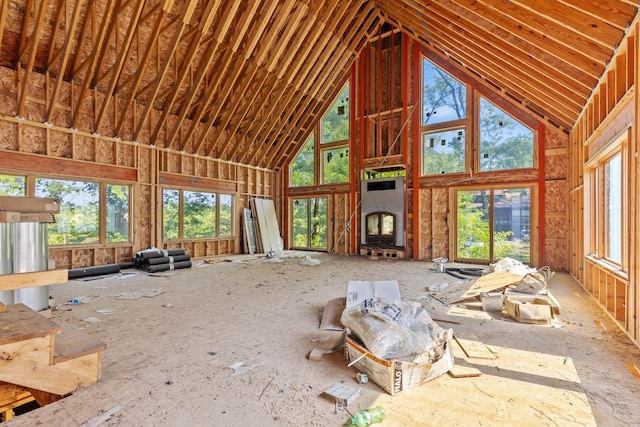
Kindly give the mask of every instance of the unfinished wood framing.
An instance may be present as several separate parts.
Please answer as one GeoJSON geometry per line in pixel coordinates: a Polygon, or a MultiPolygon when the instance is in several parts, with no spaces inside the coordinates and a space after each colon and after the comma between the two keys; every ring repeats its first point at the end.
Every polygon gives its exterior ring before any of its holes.
{"type": "Polygon", "coordinates": [[[638,251],[637,243],[640,230],[639,222],[638,179],[639,162],[637,158],[639,134],[640,112],[637,84],[639,80],[637,61],[638,57],[638,23],[635,22],[612,59],[570,134],[570,155],[571,173],[569,178],[570,192],[570,252],[569,270],[595,299],[637,344],[640,340],[640,293],[638,251]],[[595,253],[596,241],[602,238],[602,219],[593,215],[603,207],[596,205],[596,194],[600,187],[593,174],[593,168],[599,158],[612,149],[620,149],[623,157],[622,178],[623,200],[627,200],[622,209],[623,247],[621,266],[613,265],[602,258],[603,252],[595,253]],[[615,146],[622,141],[622,147],[615,146]]]}

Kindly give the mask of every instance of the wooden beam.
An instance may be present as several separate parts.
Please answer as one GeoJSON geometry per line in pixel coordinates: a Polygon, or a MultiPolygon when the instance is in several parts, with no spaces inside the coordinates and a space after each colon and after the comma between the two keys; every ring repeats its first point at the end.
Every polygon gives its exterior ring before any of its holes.
{"type": "MultiPolygon", "coordinates": [[[[38,49],[38,44],[42,31],[47,0],[41,0],[40,5],[37,11],[37,15],[33,30],[27,46],[24,53],[26,56],[26,50],[31,49],[22,78],[22,84],[18,86],[19,98],[17,108],[17,115],[23,118],[26,100],[29,92],[30,74],[32,72],[38,49]]],[[[28,20],[28,9],[25,13],[25,24],[28,20]]],[[[20,72],[18,69],[17,75],[20,79],[20,72]]]]}
{"type": "MultiPolygon", "coordinates": [[[[275,1],[266,5],[262,11],[258,24],[252,27],[254,35],[248,44],[245,48],[245,57],[247,58],[252,55],[260,37],[262,36],[276,8],[277,4],[275,1]]],[[[199,138],[196,148],[199,149],[204,142],[215,118],[210,118],[205,125],[202,133],[199,138]]],[[[209,155],[211,155],[211,151],[210,149],[209,155]]],[[[255,65],[259,67],[259,64],[255,65]]]]}
{"type": "Polygon", "coordinates": [[[164,103],[163,109],[159,120],[151,137],[151,141],[157,141],[158,134],[165,124],[172,109],[175,101],[183,84],[190,73],[188,71],[192,66],[198,50],[204,37],[208,32],[217,11],[221,4],[221,0],[217,0],[207,3],[206,9],[203,13],[203,19],[199,22],[198,31],[191,42],[185,55],[182,59],[177,75],[176,81],[174,82],[173,89],[164,103]]]}
{"type": "Polygon", "coordinates": [[[68,269],[60,269],[58,270],[52,270],[35,272],[21,273],[16,274],[0,275],[0,291],[14,290],[33,287],[46,286],[67,283],[68,281],[68,269]]]}
{"type": "MultiPolygon", "coordinates": [[[[290,74],[289,82],[291,83],[294,78],[300,86],[307,76],[311,71],[314,64],[321,68],[324,64],[318,62],[320,55],[326,55],[327,47],[327,43],[331,37],[331,34],[336,25],[338,20],[342,18],[349,4],[344,2],[338,13],[328,17],[324,27],[321,33],[321,38],[311,47],[310,56],[301,59],[307,61],[304,69],[300,72],[295,71],[290,74]],[[318,49],[319,45],[324,48],[318,49]]],[[[253,137],[247,142],[246,146],[249,150],[245,150],[241,159],[241,163],[251,159],[257,150],[256,141],[262,128],[267,123],[263,120],[259,127],[258,131],[253,132],[253,137]]],[[[280,111],[285,108],[293,114],[292,103],[281,103],[280,111]]],[[[277,124],[277,119],[271,120],[271,125],[267,134],[271,133],[277,124]]],[[[250,131],[250,127],[248,127],[240,138],[242,142],[248,135],[250,131]]],[[[269,116],[276,119],[279,115],[278,111],[271,110],[269,116]]],[[[295,93],[298,90],[293,85],[290,90],[295,93]]],[[[304,63],[301,62],[294,68],[298,69],[304,63]]]]}
{"type": "MultiPolygon", "coordinates": [[[[52,64],[62,51],[63,50],[58,50],[58,54],[54,55],[56,43],[58,36],[58,32],[62,31],[62,29],[66,27],[66,18],[64,22],[61,22],[61,17],[65,11],[68,5],[66,0],[56,0],[59,2],[55,7],[55,17],[51,25],[52,30],[50,36],[51,43],[50,41],[48,48],[48,52],[46,66],[47,70],[50,69],[52,64]]],[[[65,43],[68,43],[68,37],[64,36],[65,43]]]]}
{"type": "MultiPolygon", "coordinates": [[[[302,52],[294,52],[290,57],[295,59],[289,68],[281,68],[277,77],[278,81],[288,74],[287,83],[282,82],[278,91],[275,91],[275,99],[281,100],[284,105],[290,105],[291,98],[296,91],[290,91],[290,98],[283,100],[283,95],[295,77],[304,78],[297,72],[306,60],[312,57],[314,48],[318,45],[318,40],[321,34],[325,34],[325,23],[332,19],[332,16],[341,16],[341,12],[333,14],[338,3],[334,2],[329,4],[327,8],[320,17],[316,18],[317,24],[312,26],[313,32],[305,40],[301,46],[306,46],[302,52]]],[[[262,97],[262,101],[255,107],[254,102],[258,94],[258,90],[254,92],[254,96],[252,100],[249,104],[251,108],[245,110],[243,117],[237,122],[236,126],[230,135],[235,135],[242,123],[249,110],[253,111],[252,118],[260,117],[262,109],[268,106],[267,102],[275,88],[275,83],[268,95],[262,97]]],[[[252,147],[256,137],[267,123],[266,119],[257,122],[258,128],[253,130],[251,124],[246,126],[244,132],[237,139],[236,143],[232,149],[234,154],[251,130],[254,135],[253,141],[248,143],[248,147],[252,147]]],[[[344,11],[348,5],[345,1],[341,5],[341,10],[344,11]]],[[[217,140],[210,150],[211,153],[217,149],[217,140]]],[[[218,139],[224,130],[220,129],[218,139]]],[[[246,158],[246,151],[242,158],[246,158]]]]}
{"type": "MultiPolygon", "coordinates": [[[[369,4],[364,4],[358,14],[359,20],[356,26],[359,30],[352,32],[351,38],[342,45],[343,53],[335,56],[338,61],[334,62],[333,71],[326,74],[324,79],[318,83],[319,87],[323,88],[320,98],[323,99],[329,94],[333,94],[330,99],[333,100],[343,85],[335,85],[335,81],[340,79],[337,77],[351,69],[349,64],[356,58],[348,51],[347,46],[354,46],[359,44],[359,39],[364,39],[369,31],[376,23],[380,18],[374,11],[373,3],[369,1],[369,4]]],[[[288,144],[292,132],[296,129],[308,129],[311,123],[316,120],[313,113],[304,115],[300,114],[292,120],[292,124],[289,131],[285,136],[281,137],[276,148],[271,151],[267,158],[264,150],[257,164],[263,164],[271,168],[275,167],[275,165],[281,166],[287,160],[284,156],[284,147],[290,147],[289,154],[293,153],[303,141],[297,141],[297,144],[291,147],[288,144]],[[304,117],[304,125],[299,121],[304,117]]],[[[309,96],[308,101],[308,106],[312,105],[314,98],[309,96]]],[[[318,105],[326,109],[326,102],[318,105]]],[[[299,111],[308,111],[306,107],[299,111]]]]}
{"type": "Polygon", "coordinates": [[[227,192],[236,192],[238,187],[236,182],[223,180],[189,176],[164,172],[159,172],[158,183],[161,185],[165,185],[192,188],[199,188],[209,190],[215,190],[227,192]]]}
{"type": "Polygon", "coordinates": [[[146,4],[146,0],[140,0],[135,3],[136,6],[131,15],[127,32],[124,40],[122,44],[122,51],[117,55],[117,59],[113,67],[113,73],[111,77],[111,80],[106,90],[102,106],[94,123],[94,132],[98,132],[109,105],[114,96],[114,90],[121,76],[121,74],[131,49],[139,20],[142,14],[143,9],[146,4]]]}
{"type": "MultiPolygon", "coordinates": [[[[303,41],[304,41],[317,17],[315,14],[309,14],[310,18],[306,25],[306,29],[303,29],[305,35],[298,35],[297,39],[288,50],[290,53],[282,64],[280,64],[277,80],[283,89],[287,86],[282,81],[282,77],[286,71],[294,57],[294,53],[298,51],[303,41]]],[[[275,65],[279,59],[279,56],[283,54],[283,49],[278,55],[274,55],[267,67],[267,72],[264,77],[265,81],[269,75],[274,71],[275,65]]],[[[293,36],[295,27],[300,23],[298,19],[297,25],[289,25],[289,34],[284,36],[281,42],[281,46],[287,46],[291,37],[293,36]]],[[[243,141],[237,141],[227,155],[229,159],[233,159],[236,151],[243,141]]],[[[229,114],[226,122],[222,125],[221,129],[224,130],[227,126],[232,117],[235,112],[235,107],[229,114]]],[[[267,99],[270,97],[277,85],[275,82],[271,87],[269,94],[263,99],[267,99]]],[[[252,100],[249,105],[256,99],[258,91],[254,91],[252,100]]],[[[245,107],[245,114],[238,123],[239,124],[246,114],[249,109],[245,107]]],[[[251,82],[247,81],[247,85],[251,82]]],[[[230,134],[235,134],[235,131],[230,134]]],[[[222,133],[221,131],[218,136],[222,133]]]]}
{"type": "MultiPolygon", "coordinates": [[[[137,126],[133,136],[134,141],[138,140],[143,127],[154,105],[162,84],[169,70],[171,63],[171,58],[173,58],[181,41],[182,36],[190,21],[194,10],[199,0],[189,0],[189,3],[184,6],[181,13],[181,18],[179,22],[179,27],[176,31],[176,35],[170,48],[167,52],[165,60],[162,68],[155,79],[155,85],[151,95],[148,99],[141,117],[139,118],[137,126]]],[[[209,5],[213,5],[213,3],[209,3],[209,5]]]]}
{"type": "Polygon", "coordinates": [[[163,33],[159,30],[165,22],[172,6],[175,0],[164,0],[159,15],[156,19],[154,25],[151,35],[144,52],[139,62],[133,77],[133,82],[118,121],[114,130],[114,135],[117,136],[121,133],[123,125],[129,114],[129,110],[132,104],[146,71],[150,57],[156,47],[159,37],[163,33]]]}
{"type": "Polygon", "coordinates": [[[8,5],[8,1],[3,1],[1,2],[0,3],[0,46],[2,46],[2,40],[6,24],[7,18],[8,5]]]}
{"type": "MultiPolygon", "coordinates": [[[[280,16],[273,24],[266,37],[263,38],[263,54],[268,47],[272,46],[278,35],[277,45],[286,47],[290,39],[297,28],[302,16],[307,10],[306,5],[300,5],[295,12],[291,21],[285,22],[290,16],[290,13],[295,3],[290,1],[280,12],[280,16]],[[279,36],[282,28],[285,28],[284,33],[279,36]]],[[[212,114],[206,127],[208,130],[214,121],[219,117],[220,110],[230,93],[240,73],[236,73],[236,78],[232,79],[232,83],[228,86],[223,100],[218,102],[219,107],[214,114],[212,114]]],[[[282,48],[271,53],[271,57],[267,66],[267,75],[273,72],[274,67],[283,51],[282,48]]],[[[259,55],[256,60],[254,74],[262,64],[262,59],[266,57],[265,55],[259,55]]]]}
{"type": "MultiPolygon", "coordinates": [[[[85,99],[95,73],[104,56],[104,52],[110,35],[113,29],[112,18],[115,7],[113,3],[118,0],[108,0],[105,10],[105,14],[103,20],[99,26],[100,30],[96,37],[92,37],[93,42],[92,53],[90,56],[91,60],[89,67],[85,76],[83,84],[78,94],[75,110],[72,117],[72,127],[76,128],[80,114],[82,111],[82,106],[85,99]]],[[[94,1],[89,3],[92,5],[92,19],[94,23],[96,14],[94,1]]],[[[71,71],[74,73],[78,71],[71,71]]]]}
{"type": "Polygon", "coordinates": [[[113,165],[100,164],[62,158],[0,150],[0,162],[5,169],[34,173],[51,173],[51,170],[64,175],[89,178],[99,178],[112,180],[133,182],[137,181],[137,169],[113,165]]]}
{"type": "MultiPolygon", "coordinates": [[[[47,111],[46,118],[47,122],[51,123],[58,97],[59,92],[64,80],[64,75],[68,60],[71,54],[71,49],[73,37],[81,15],[81,12],[84,6],[86,0],[78,0],[75,6],[70,24],[63,44],[60,50],[63,54],[63,55],[55,85],[49,101],[50,103],[47,111]]],[[[48,66],[52,66],[50,62],[48,66]]]]}
{"type": "MultiPolygon", "coordinates": [[[[221,24],[216,29],[215,39],[211,41],[209,47],[199,63],[195,80],[191,82],[190,87],[187,92],[186,100],[181,104],[178,116],[172,132],[167,139],[166,146],[170,148],[174,148],[176,138],[182,127],[184,121],[193,104],[194,100],[219,47],[223,44],[240,4],[239,2],[232,2],[225,10],[223,15],[220,20],[221,24]]],[[[191,128],[195,129],[201,118],[207,106],[211,100],[226,70],[227,63],[222,67],[215,67],[215,77],[209,89],[203,89],[203,92],[208,92],[205,99],[191,124],[191,128]]],[[[224,54],[230,59],[235,52],[232,48],[224,54]]],[[[244,37],[244,33],[235,35],[241,39],[244,37]]],[[[239,29],[247,30],[247,27],[239,29]]],[[[185,141],[189,140],[188,136],[185,141]]]]}

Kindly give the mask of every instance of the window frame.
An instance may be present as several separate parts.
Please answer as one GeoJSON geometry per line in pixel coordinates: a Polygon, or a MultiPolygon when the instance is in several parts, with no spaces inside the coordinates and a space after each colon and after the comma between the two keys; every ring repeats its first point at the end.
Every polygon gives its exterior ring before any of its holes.
{"type": "Polygon", "coordinates": [[[629,191],[628,187],[629,163],[628,142],[631,136],[629,129],[614,138],[590,158],[585,165],[584,183],[585,187],[584,208],[585,239],[584,248],[586,257],[597,261],[607,269],[627,275],[629,271],[629,233],[624,231],[629,229],[629,191]],[[608,220],[607,208],[605,170],[610,161],[620,154],[621,169],[620,178],[621,217],[620,232],[620,253],[621,257],[619,261],[612,259],[608,256],[607,224],[608,220]]]}
{"type": "Polygon", "coordinates": [[[289,247],[293,249],[305,250],[328,251],[330,226],[328,217],[330,208],[329,203],[329,197],[326,195],[315,195],[313,196],[298,196],[290,198],[289,209],[290,215],[289,234],[290,238],[289,247]],[[313,233],[311,231],[313,218],[310,214],[311,207],[310,205],[310,201],[315,199],[320,199],[324,200],[326,212],[325,223],[325,238],[323,247],[314,247],[311,242],[313,233]],[[307,212],[307,246],[296,246],[295,241],[294,226],[293,222],[295,217],[294,214],[294,203],[300,200],[304,200],[307,204],[306,208],[307,212]]]}
{"type": "Polygon", "coordinates": [[[537,215],[538,209],[538,188],[537,184],[531,183],[520,183],[516,184],[500,183],[501,184],[487,185],[461,186],[451,187],[449,192],[450,204],[450,210],[453,214],[453,225],[450,229],[450,258],[456,261],[463,262],[496,262],[495,256],[494,239],[495,233],[495,219],[494,192],[498,190],[521,189],[528,189],[530,193],[529,216],[529,260],[525,263],[535,265],[538,263],[537,256],[537,249],[538,245],[537,234],[532,231],[538,229],[538,219],[537,215]],[[458,257],[458,192],[463,191],[488,191],[491,204],[489,210],[489,220],[488,218],[490,236],[489,243],[489,260],[458,257]]]}
{"type": "MultiPolygon", "coordinates": [[[[60,248],[83,247],[88,247],[98,245],[107,245],[111,247],[115,246],[130,245],[133,243],[134,225],[130,220],[133,208],[132,204],[135,199],[134,189],[134,184],[129,181],[107,180],[101,180],[82,177],[71,177],[65,176],[44,174],[40,175],[24,173],[17,173],[10,171],[0,171],[0,175],[6,176],[21,177],[24,179],[24,194],[20,195],[26,197],[36,197],[36,181],[40,179],[61,181],[93,183],[98,185],[98,226],[97,241],[91,242],[77,242],[65,244],[49,244],[49,247],[55,249],[60,248]],[[128,188],[127,203],[127,239],[120,241],[108,241],[107,224],[107,186],[120,186],[128,188]]],[[[55,216],[59,221],[61,213],[60,213],[55,216]]]]}
{"type": "MultiPolygon", "coordinates": [[[[467,90],[466,97],[466,118],[457,119],[433,124],[425,124],[421,114],[419,126],[419,143],[416,148],[420,151],[420,178],[443,176],[443,174],[424,174],[425,157],[423,139],[425,134],[464,127],[465,137],[465,172],[444,173],[447,177],[481,175],[503,174],[510,171],[536,170],[538,166],[538,145],[540,136],[532,118],[528,118],[525,114],[520,112],[516,109],[506,109],[496,98],[473,87],[471,83],[462,79],[439,66],[437,62],[432,61],[423,49],[420,56],[422,61],[428,61],[448,74],[458,82],[465,85],[467,90]],[[529,168],[507,169],[480,171],[480,101],[482,97],[523,126],[532,131],[533,135],[532,147],[533,153],[533,165],[529,168]]],[[[420,101],[424,100],[424,67],[421,61],[420,74],[420,101]]]]}
{"type": "Polygon", "coordinates": [[[352,160],[350,156],[351,143],[353,132],[353,109],[354,105],[352,100],[354,89],[351,83],[352,78],[348,78],[341,86],[340,90],[333,99],[329,107],[315,124],[310,132],[305,135],[304,142],[291,159],[288,164],[287,185],[291,189],[307,188],[323,186],[328,186],[345,185],[350,184],[353,179],[351,167],[352,160]],[[346,85],[349,85],[348,108],[348,115],[347,120],[349,124],[349,134],[347,139],[327,142],[322,142],[322,125],[326,116],[338,100],[346,85]],[[295,185],[292,178],[293,166],[300,153],[304,150],[311,136],[313,139],[314,173],[312,185],[295,185]],[[325,179],[325,170],[324,166],[326,153],[340,149],[346,149],[347,161],[347,177],[346,181],[326,183],[325,179]]]}
{"type": "Polygon", "coordinates": [[[159,235],[163,244],[186,241],[202,241],[220,239],[231,239],[236,237],[236,222],[234,213],[235,199],[235,194],[218,191],[204,191],[198,188],[180,188],[172,186],[162,186],[161,191],[162,206],[161,213],[161,229],[159,235]],[[184,219],[184,211],[185,207],[184,196],[184,192],[195,193],[203,193],[215,195],[215,232],[213,236],[193,237],[185,237],[185,233],[184,228],[185,224],[184,219]],[[178,236],[175,238],[166,238],[165,233],[165,212],[164,199],[165,191],[178,191],[178,236]],[[230,235],[221,234],[221,202],[221,196],[227,196],[231,198],[230,210],[231,214],[230,235]]]}

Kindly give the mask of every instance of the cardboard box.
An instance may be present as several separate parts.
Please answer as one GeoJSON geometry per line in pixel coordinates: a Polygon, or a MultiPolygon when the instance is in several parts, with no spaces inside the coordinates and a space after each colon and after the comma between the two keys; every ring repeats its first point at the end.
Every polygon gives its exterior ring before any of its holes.
{"type": "Polygon", "coordinates": [[[375,358],[369,351],[352,336],[347,336],[345,340],[344,353],[349,365],[356,367],[359,371],[368,375],[369,379],[377,384],[384,390],[392,395],[411,389],[430,381],[448,372],[453,366],[453,358],[450,339],[445,342],[443,346],[444,354],[437,361],[429,362],[425,353],[412,360],[391,360],[375,358]]]}
{"type": "Polygon", "coordinates": [[[364,299],[379,297],[384,298],[392,302],[399,303],[401,298],[397,281],[393,280],[387,281],[355,281],[352,280],[348,282],[346,302],[347,308],[360,304],[364,299]]]}
{"type": "Polygon", "coordinates": [[[56,222],[54,214],[50,213],[43,212],[37,213],[38,212],[28,213],[16,212],[0,211],[0,223],[14,223],[29,222],[50,223],[54,223],[56,222]]]}
{"type": "Polygon", "coordinates": [[[0,196],[0,211],[7,211],[25,213],[39,213],[43,212],[50,213],[59,213],[60,207],[60,200],[53,198],[23,197],[24,196],[0,196]]]}
{"type": "Polygon", "coordinates": [[[488,312],[502,312],[504,303],[503,302],[504,295],[500,292],[484,292],[480,294],[480,297],[483,311],[488,312]]]}
{"type": "Polygon", "coordinates": [[[538,324],[547,324],[554,318],[554,308],[550,301],[546,298],[539,296],[524,297],[518,296],[505,296],[504,303],[505,309],[508,315],[518,322],[538,324]]]}

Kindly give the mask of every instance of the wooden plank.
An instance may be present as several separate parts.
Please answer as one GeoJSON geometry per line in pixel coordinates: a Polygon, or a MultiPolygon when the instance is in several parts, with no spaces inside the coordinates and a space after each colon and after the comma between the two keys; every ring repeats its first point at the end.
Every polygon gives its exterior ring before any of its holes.
{"type": "Polygon", "coordinates": [[[476,368],[465,366],[459,365],[455,365],[449,370],[448,374],[454,378],[460,378],[477,377],[482,375],[482,372],[476,368]]]}
{"type": "Polygon", "coordinates": [[[54,364],[58,364],[70,360],[75,359],[92,354],[101,352],[106,349],[106,344],[89,335],[85,332],[69,324],[61,323],[62,331],[56,337],[54,353],[54,364]]]}
{"type": "Polygon", "coordinates": [[[36,272],[20,273],[5,275],[0,275],[0,291],[52,285],[67,283],[68,281],[68,269],[59,269],[57,270],[53,270],[36,272]]]}
{"type": "Polygon", "coordinates": [[[434,297],[445,304],[450,304],[467,299],[476,297],[483,292],[489,292],[506,287],[512,284],[516,284],[522,279],[522,275],[512,273],[504,271],[500,271],[487,274],[474,281],[447,289],[434,295],[434,297]]]}
{"type": "Polygon", "coordinates": [[[6,151],[0,151],[0,164],[5,165],[12,170],[25,171],[32,173],[50,173],[55,170],[58,174],[77,177],[96,178],[125,181],[137,181],[137,170],[134,168],[123,167],[114,165],[103,165],[96,163],[92,163],[87,168],[87,162],[60,158],[6,151]]]}
{"type": "Polygon", "coordinates": [[[0,345],[5,345],[21,341],[37,338],[47,338],[45,342],[47,346],[51,345],[50,337],[60,332],[61,328],[58,324],[46,318],[23,304],[13,304],[6,306],[5,312],[0,315],[0,345]]]}
{"type": "Polygon", "coordinates": [[[65,395],[83,386],[87,386],[96,382],[100,376],[100,354],[96,353],[79,358],[52,365],[48,365],[48,356],[44,351],[37,352],[29,351],[34,348],[41,348],[43,338],[37,338],[32,340],[24,341],[3,346],[3,350],[18,356],[7,360],[0,360],[0,381],[2,381],[59,395],[65,395]]]}
{"type": "Polygon", "coordinates": [[[468,339],[464,339],[454,336],[456,340],[466,355],[471,358],[490,359],[494,359],[497,357],[474,335],[470,335],[468,339]]]}
{"type": "Polygon", "coordinates": [[[159,172],[159,184],[184,187],[198,188],[211,191],[216,191],[216,190],[228,192],[236,192],[238,184],[235,182],[215,179],[189,176],[163,172],[159,172]]]}

